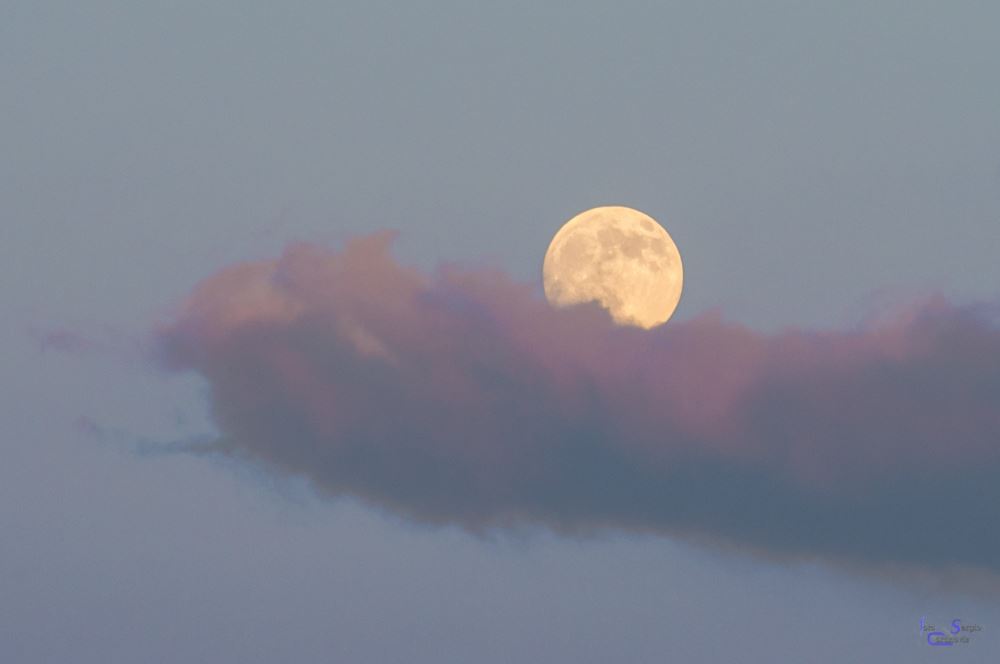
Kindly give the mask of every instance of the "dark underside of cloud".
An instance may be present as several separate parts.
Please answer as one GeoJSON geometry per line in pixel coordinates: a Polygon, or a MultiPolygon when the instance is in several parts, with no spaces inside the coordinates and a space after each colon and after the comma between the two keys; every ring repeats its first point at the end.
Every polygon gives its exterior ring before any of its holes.
{"type": "Polygon", "coordinates": [[[329,495],[352,495],[422,522],[458,524],[474,531],[537,523],[564,533],[607,528],[652,532],[724,542],[781,557],[818,556],[843,563],[972,567],[1000,572],[1000,336],[990,307],[957,307],[937,298],[887,316],[861,329],[838,332],[791,331],[767,337],[711,315],[649,331],[616,327],[596,304],[554,311],[531,289],[496,272],[441,269],[430,276],[397,264],[389,254],[390,234],[357,239],[339,253],[307,245],[294,246],[276,261],[237,265],[206,280],[157,336],[168,367],[200,373],[210,385],[213,417],[221,432],[218,452],[305,477],[329,495]]]}

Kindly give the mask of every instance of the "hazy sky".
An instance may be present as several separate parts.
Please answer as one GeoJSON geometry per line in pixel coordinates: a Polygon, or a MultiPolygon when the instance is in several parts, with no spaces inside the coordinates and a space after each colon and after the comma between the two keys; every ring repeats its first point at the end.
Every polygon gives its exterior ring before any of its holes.
{"type": "Polygon", "coordinates": [[[705,549],[664,537],[611,533],[584,539],[529,532],[478,538],[451,527],[424,527],[349,500],[318,500],[307,487],[229,461],[176,453],[136,454],[134,445],[211,436],[206,383],[194,376],[168,375],[148,361],[149,333],[199,281],[238,260],[272,258],[297,239],[337,247],[349,237],[385,228],[399,229],[394,255],[425,270],[443,262],[494,266],[538,288],[543,251],[560,224],[583,209],[602,204],[627,204],[653,215],[671,232],[685,260],[685,294],[675,320],[687,321],[709,310],[767,333],[789,325],[842,329],[907,298],[937,291],[958,303],[997,299],[1000,280],[1000,41],[1000,5],[992,2],[500,3],[27,2],[0,0],[0,419],[0,659],[15,662],[621,662],[930,661],[936,654],[916,635],[921,616],[945,625],[955,617],[984,626],[974,642],[948,653],[961,662],[992,662],[1000,648],[1000,615],[994,599],[959,595],[933,577],[918,587],[839,571],[821,563],[787,566],[705,549]]]}

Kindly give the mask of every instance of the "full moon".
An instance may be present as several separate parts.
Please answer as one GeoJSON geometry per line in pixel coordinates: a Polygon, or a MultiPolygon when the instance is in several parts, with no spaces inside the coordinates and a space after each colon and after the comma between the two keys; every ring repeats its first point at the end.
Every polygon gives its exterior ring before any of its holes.
{"type": "Polygon", "coordinates": [[[649,216],[637,210],[621,206],[605,206],[584,211],[566,222],[552,239],[545,256],[543,266],[543,282],[546,299],[554,306],[562,307],[595,300],[607,310],[616,323],[649,329],[665,323],[672,315],[680,300],[683,284],[683,268],[679,251],[667,231],[649,216]]]}

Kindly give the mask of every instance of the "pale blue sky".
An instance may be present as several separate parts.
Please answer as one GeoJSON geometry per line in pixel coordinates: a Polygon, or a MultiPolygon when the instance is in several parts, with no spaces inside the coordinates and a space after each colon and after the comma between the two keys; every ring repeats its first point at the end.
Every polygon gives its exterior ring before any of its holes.
{"type": "Polygon", "coordinates": [[[487,540],[407,524],[354,504],[318,502],[303,488],[200,457],[132,455],[135,439],[173,440],[210,432],[203,386],[197,380],[163,376],[142,358],[144,335],[197,281],[234,260],[273,255],[295,239],[336,244],[353,234],[397,227],[397,256],[427,268],[443,260],[496,266],[536,283],[545,246],[563,221],[594,204],[630,204],[658,218],[678,242],[687,270],[681,319],[713,309],[758,328],[849,325],[889,302],[934,290],[964,302],[998,296],[1000,237],[1000,5],[992,2],[506,3],[29,2],[0,0],[0,417],[4,423],[0,489],[0,660],[16,662],[607,662],[931,661],[915,632],[921,615],[943,622],[957,616],[985,626],[976,643],[950,653],[957,661],[990,662],[1000,650],[1000,612],[985,599],[891,585],[816,566],[788,568],[720,555],[664,539],[616,535],[578,542],[543,534],[487,540]],[[27,331],[54,326],[78,330],[98,345],[83,355],[42,352],[27,331]],[[117,433],[98,441],[73,426],[82,415],[117,433]]]}

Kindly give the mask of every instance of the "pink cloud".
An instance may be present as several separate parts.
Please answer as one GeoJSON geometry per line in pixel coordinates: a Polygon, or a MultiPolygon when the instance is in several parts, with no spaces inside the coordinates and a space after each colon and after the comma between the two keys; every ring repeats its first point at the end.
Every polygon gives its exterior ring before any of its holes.
{"type": "Polygon", "coordinates": [[[292,246],[280,259],[234,266],[204,281],[157,336],[168,367],[199,372],[210,384],[213,414],[225,442],[218,449],[287,473],[303,475],[329,495],[350,494],[419,520],[481,529],[520,523],[539,523],[561,531],[609,527],[716,538],[781,555],[820,555],[847,561],[1000,567],[1000,535],[988,525],[1000,518],[1000,334],[984,308],[954,306],[939,298],[903,309],[863,329],[840,332],[787,331],[770,337],[726,321],[714,313],[649,331],[616,327],[596,304],[554,311],[530,288],[499,273],[448,267],[429,275],[397,264],[389,254],[390,234],[355,239],[340,253],[309,245],[292,246]]]}

